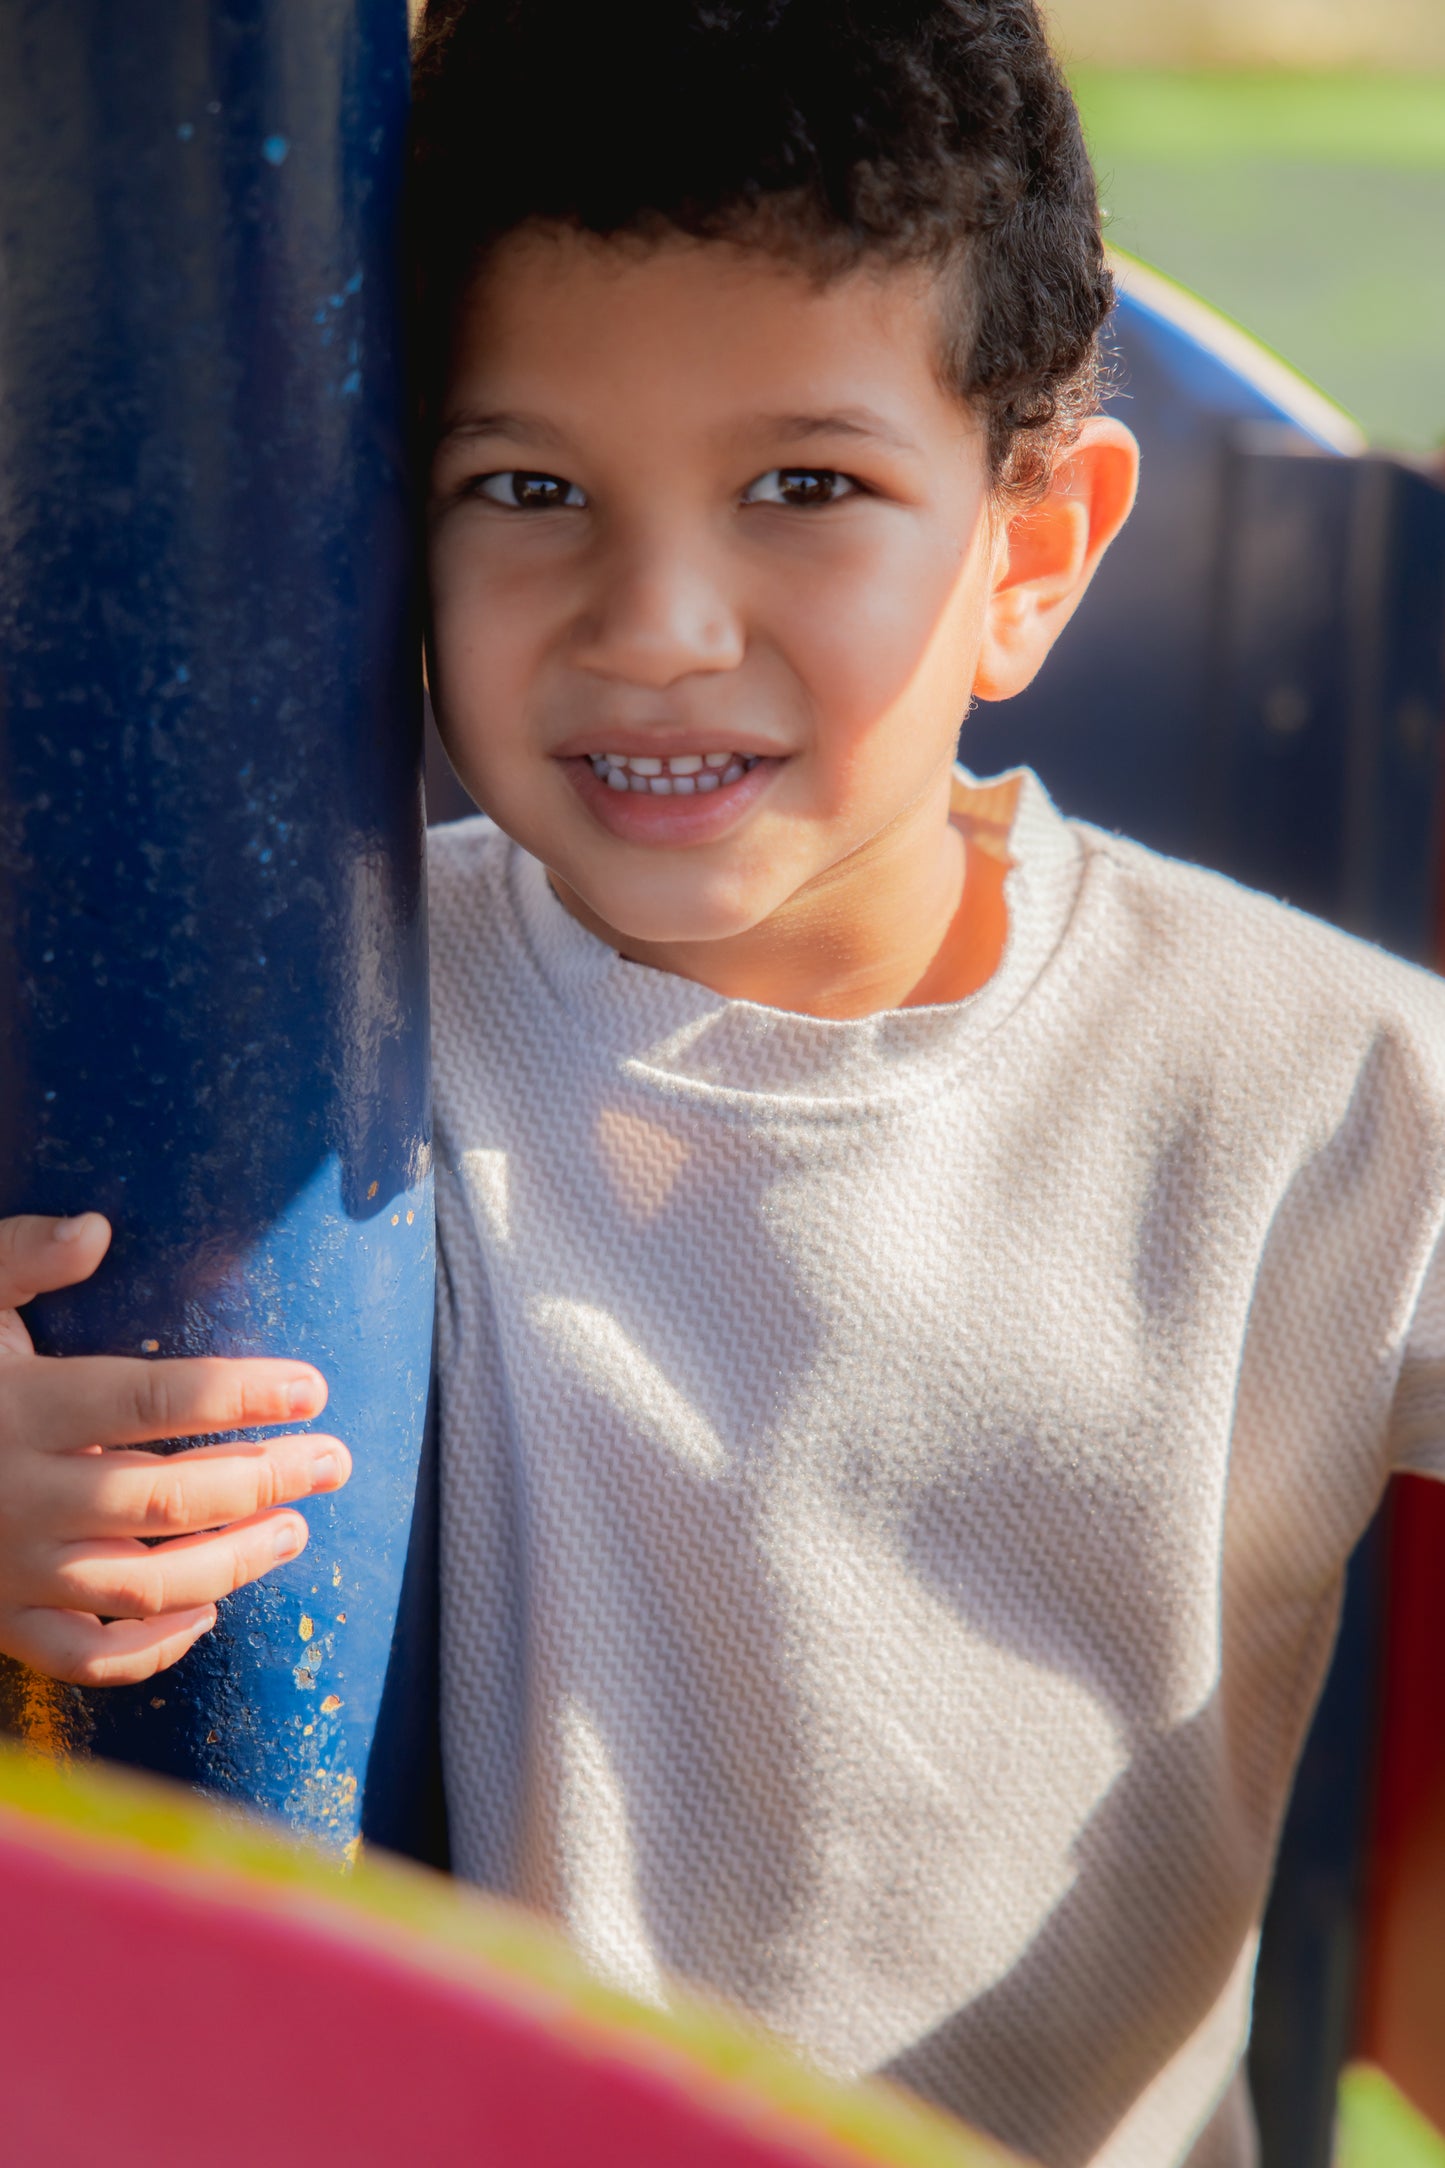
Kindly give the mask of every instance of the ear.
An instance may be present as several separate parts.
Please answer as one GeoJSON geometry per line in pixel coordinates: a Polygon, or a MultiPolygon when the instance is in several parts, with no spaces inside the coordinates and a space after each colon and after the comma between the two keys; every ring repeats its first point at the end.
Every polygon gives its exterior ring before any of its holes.
{"type": "Polygon", "coordinates": [[[1083,596],[1106,548],[1121,528],[1133,504],[1138,479],[1139,447],[1131,431],[1112,417],[1091,416],[1056,466],[1045,497],[1006,516],[996,542],[994,572],[974,690],[976,696],[987,700],[1009,698],[1030,683],[1083,596]]]}

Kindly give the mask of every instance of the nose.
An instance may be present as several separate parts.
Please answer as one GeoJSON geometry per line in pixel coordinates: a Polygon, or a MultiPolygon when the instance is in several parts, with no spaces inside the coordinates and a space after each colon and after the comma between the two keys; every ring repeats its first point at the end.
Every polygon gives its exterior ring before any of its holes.
{"type": "Polygon", "coordinates": [[[642,537],[617,538],[598,566],[588,606],[576,627],[574,658],[580,667],[601,677],[661,690],[693,674],[723,672],[739,666],[747,640],[741,613],[710,553],[669,532],[642,537]]]}

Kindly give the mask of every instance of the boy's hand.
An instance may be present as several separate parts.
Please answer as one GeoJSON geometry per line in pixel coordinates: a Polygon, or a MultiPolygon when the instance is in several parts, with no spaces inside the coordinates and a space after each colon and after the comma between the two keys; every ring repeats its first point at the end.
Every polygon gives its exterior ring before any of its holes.
{"type": "Polygon", "coordinates": [[[350,1476],[350,1456],[339,1440],[321,1435],[283,1436],[256,1443],[228,1443],[165,1456],[139,1449],[148,1441],[309,1419],[325,1405],[327,1386],[316,1370],[288,1360],[206,1358],[159,1361],[104,1357],[59,1359],[37,1356],[17,1308],[37,1294],[77,1283],[92,1275],[111,1241],[109,1223],[93,1212],[68,1221],[29,1216],[0,1220],[0,1651],[56,1678],[89,1686],[139,1682],[172,1664],[216,1621],[215,1601],[303,1550],[308,1536],[302,1516],[271,1510],[287,1501],[338,1488],[350,1476]],[[153,1548],[139,1538],[174,1538],[153,1548]]]}

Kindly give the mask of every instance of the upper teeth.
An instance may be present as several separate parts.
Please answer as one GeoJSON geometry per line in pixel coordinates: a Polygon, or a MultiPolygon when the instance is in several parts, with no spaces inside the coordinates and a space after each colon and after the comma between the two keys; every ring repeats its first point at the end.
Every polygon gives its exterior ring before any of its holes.
{"type": "Polygon", "coordinates": [[[685,795],[708,792],[737,781],[756,764],[757,757],[722,751],[703,755],[635,756],[618,753],[588,755],[597,776],[615,790],[685,795]]]}

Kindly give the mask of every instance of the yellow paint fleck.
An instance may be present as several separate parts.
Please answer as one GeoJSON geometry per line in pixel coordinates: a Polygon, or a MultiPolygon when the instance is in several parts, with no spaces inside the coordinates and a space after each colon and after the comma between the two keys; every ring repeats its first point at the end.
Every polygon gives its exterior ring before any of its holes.
{"type": "Polygon", "coordinates": [[[379,1182],[373,1179],[366,1193],[368,1201],[376,1196],[379,1186],[379,1182]]]}
{"type": "Polygon", "coordinates": [[[142,1351],[149,1354],[157,1353],[159,1349],[159,1340],[152,1338],[145,1338],[141,1343],[142,1351]]]}
{"type": "Polygon", "coordinates": [[[314,1723],[309,1723],[303,1726],[302,1736],[311,1736],[314,1731],[314,1723]]]}
{"type": "Polygon", "coordinates": [[[339,1562],[333,1565],[332,1584],[333,1588],[340,1588],[342,1576],[339,1562]]]}
{"type": "Polygon", "coordinates": [[[342,1706],[342,1702],[339,1696],[332,1694],[325,1697],[320,1704],[321,1713],[331,1714],[342,1706]]]}
{"type": "Polygon", "coordinates": [[[414,1223],[415,1215],[415,1211],[409,1209],[406,1214],[406,1221],[409,1226],[414,1223]]]}
{"type": "Polygon", "coordinates": [[[343,1611],[336,1614],[336,1622],[340,1624],[346,1623],[346,1613],[343,1611]]]}
{"type": "Polygon", "coordinates": [[[304,1662],[294,1669],[293,1676],[297,1687],[306,1690],[314,1690],[316,1679],[315,1672],[304,1662]]]}
{"type": "Polygon", "coordinates": [[[400,1214],[393,1214],[391,1218],[391,1225],[395,1227],[399,1225],[400,1219],[400,1214]]]}
{"type": "Polygon", "coordinates": [[[307,1642],[312,1638],[314,1631],[314,1622],[310,1616],[303,1614],[300,1619],[298,1628],[299,1636],[303,1642],[307,1642]]]}
{"type": "Polygon", "coordinates": [[[165,1705],[165,1697],[151,1697],[150,1702],[151,1709],[162,1709],[165,1705]]]}
{"type": "Polygon", "coordinates": [[[18,1706],[15,1712],[17,1733],[23,1745],[38,1756],[63,1765],[86,1752],[92,1722],[86,1705],[60,1683],[23,1668],[17,1672],[18,1706]]]}
{"type": "Polygon", "coordinates": [[[358,1835],[353,1837],[342,1847],[342,1856],[347,1867],[354,1867],[360,1855],[362,1844],[362,1838],[358,1835]]]}
{"type": "Polygon", "coordinates": [[[294,1824],[319,1840],[337,1855],[344,1856],[353,1829],[358,1786],[355,1775],[349,1771],[333,1772],[318,1768],[308,1771],[286,1801],[286,1811],[294,1824]]]}

